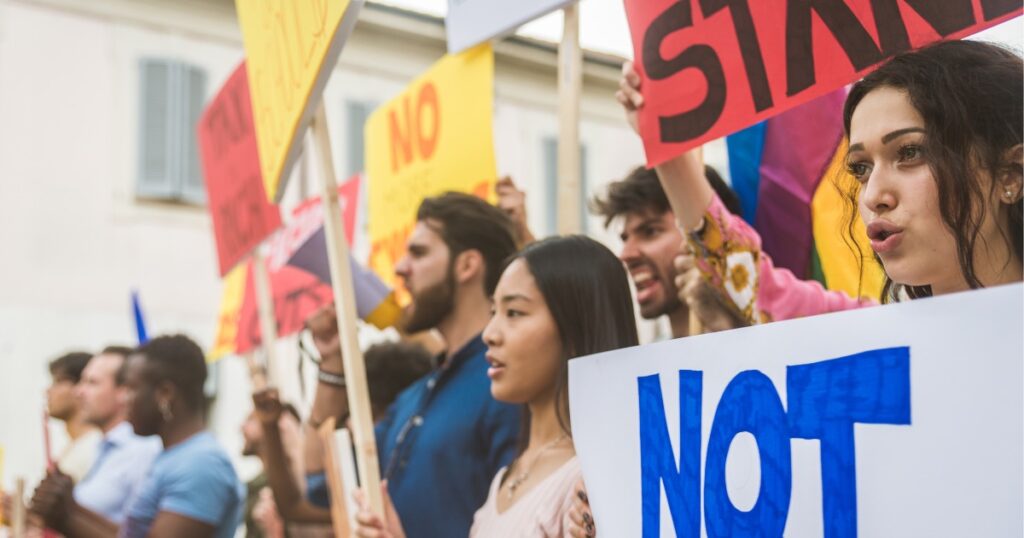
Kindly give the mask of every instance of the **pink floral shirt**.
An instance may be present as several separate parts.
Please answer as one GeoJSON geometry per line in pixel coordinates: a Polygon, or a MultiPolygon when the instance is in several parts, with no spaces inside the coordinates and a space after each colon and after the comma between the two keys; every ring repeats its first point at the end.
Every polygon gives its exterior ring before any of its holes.
{"type": "Polygon", "coordinates": [[[799,279],[788,269],[774,267],[772,260],[761,248],[761,237],[741,217],[731,214],[716,195],[709,205],[701,225],[693,232],[685,233],[695,257],[696,264],[705,279],[733,303],[741,315],[751,324],[783,320],[870,306],[877,303],[866,299],[854,299],[842,292],[827,290],[817,281],[799,279]]]}

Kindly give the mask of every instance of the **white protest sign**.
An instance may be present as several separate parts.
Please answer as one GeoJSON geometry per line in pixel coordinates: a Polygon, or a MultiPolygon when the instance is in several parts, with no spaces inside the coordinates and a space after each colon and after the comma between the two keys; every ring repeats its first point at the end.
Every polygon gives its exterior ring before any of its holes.
{"type": "Polygon", "coordinates": [[[1024,530],[1024,457],[1024,285],[1014,285],[772,324],[649,345],[571,360],[569,384],[573,435],[600,536],[1020,536],[1024,530]]]}
{"type": "Polygon", "coordinates": [[[446,29],[449,54],[454,54],[490,39],[511,31],[523,24],[557,9],[575,2],[575,0],[448,0],[448,11],[446,17],[446,29]]]}

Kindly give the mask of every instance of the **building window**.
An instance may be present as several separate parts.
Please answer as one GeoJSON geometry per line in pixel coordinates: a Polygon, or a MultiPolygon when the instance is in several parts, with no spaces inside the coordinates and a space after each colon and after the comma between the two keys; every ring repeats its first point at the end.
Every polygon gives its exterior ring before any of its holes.
{"type": "Polygon", "coordinates": [[[345,103],[347,144],[346,151],[346,177],[351,177],[354,173],[364,172],[365,158],[364,127],[366,121],[377,105],[371,102],[349,100],[345,103]]]}
{"type": "MultiPolygon", "coordinates": [[[[558,234],[558,137],[550,136],[542,139],[542,153],[546,191],[546,206],[547,228],[548,235],[558,234]]],[[[580,201],[579,227],[580,233],[586,234],[588,230],[588,181],[587,146],[581,143],[580,150],[580,187],[579,191],[580,201]]]]}
{"type": "Polygon", "coordinates": [[[141,198],[186,202],[192,204],[205,204],[206,196],[199,160],[196,132],[196,126],[205,104],[206,88],[206,73],[201,68],[174,60],[147,58],[140,62],[139,168],[135,193],[141,198]]]}

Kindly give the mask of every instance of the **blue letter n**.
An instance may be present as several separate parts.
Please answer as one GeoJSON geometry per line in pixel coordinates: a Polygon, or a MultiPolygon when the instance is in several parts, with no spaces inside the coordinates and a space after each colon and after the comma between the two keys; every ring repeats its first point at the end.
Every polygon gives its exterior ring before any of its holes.
{"type": "Polygon", "coordinates": [[[679,399],[680,419],[679,464],[677,468],[669,436],[659,376],[655,375],[638,378],[642,498],[642,534],[644,538],[660,537],[661,484],[663,483],[676,537],[699,537],[701,508],[700,499],[700,465],[702,372],[681,370],[679,374],[679,399]]]}

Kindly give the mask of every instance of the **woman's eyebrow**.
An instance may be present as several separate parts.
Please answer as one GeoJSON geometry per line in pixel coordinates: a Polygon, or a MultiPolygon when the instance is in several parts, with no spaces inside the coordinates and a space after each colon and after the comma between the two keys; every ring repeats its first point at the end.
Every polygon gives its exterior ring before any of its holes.
{"type": "MultiPolygon", "coordinates": [[[[880,141],[884,144],[887,144],[893,140],[905,134],[917,132],[924,133],[925,129],[918,127],[909,127],[907,128],[899,129],[891,132],[883,136],[880,141]]],[[[865,149],[863,143],[854,143],[849,146],[847,153],[852,153],[858,151],[862,151],[865,149]]]]}
{"type": "Polygon", "coordinates": [[[507,303],[516,300],[521,300],[529,302],[532,300],[525,295],[516,293],[517,294],[510,294],[502,296],[499,300],[500,303],[507,303]]]}
{"type": "Polygon", "coordinates": [[[883,144],[887,144],[893,140],[905,134],[917,132],[923,133],[926,131],[922,128],[918,127],[910,127],[906,128],[900,129],[891,132],[883,136],[881,140],[883,144]]]}

